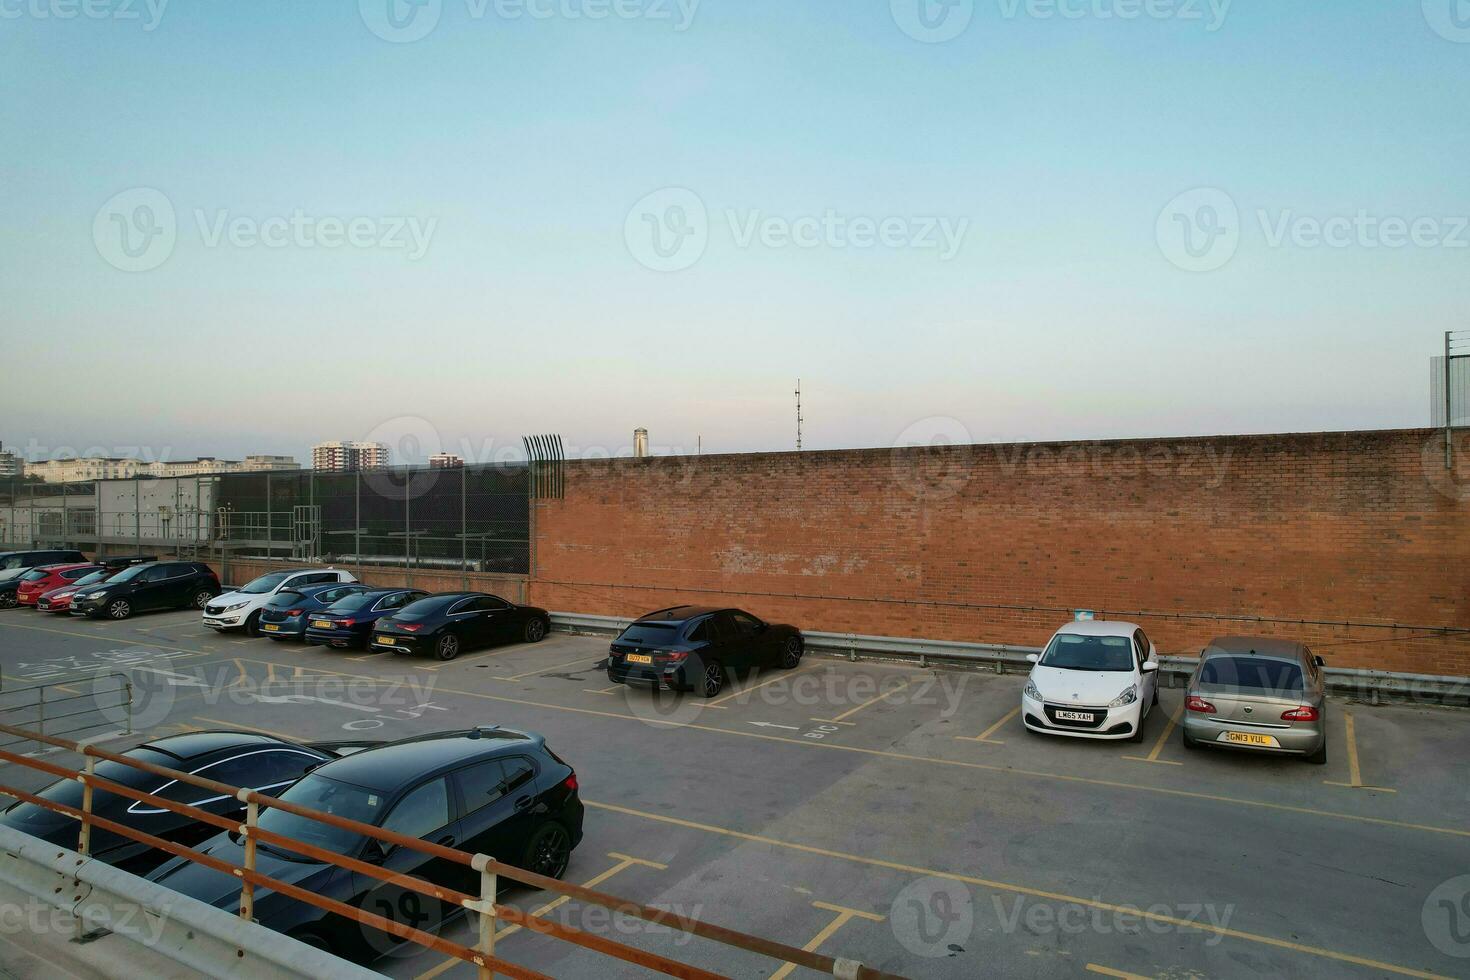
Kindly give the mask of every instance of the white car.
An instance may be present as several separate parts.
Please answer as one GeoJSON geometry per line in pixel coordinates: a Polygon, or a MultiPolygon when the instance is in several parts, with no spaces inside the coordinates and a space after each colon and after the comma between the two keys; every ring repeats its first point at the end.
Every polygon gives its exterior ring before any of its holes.
{"type": "Polygon", "coordinates": [[[1021,705],[1022,719],[1028,731],[1085,738],[1141,741],[1146,714],[1157,704],[1158,653],[1141,628],[1129,622],[1083,621],[1066,625],[1055,633],[1042,653],[1027,656],[1034,665],[1023,690],[1021,705]]]}
{"type": "Polygon", "coordinates": [[[249,635],[256,635],[260,611],[273,596],[287,589],[316,584],[353,583],[358,580],[346,570],[329,569],[301,569],[272,572],[257,578],[236,590],[223,593],[208,602],[204,608],[202,624],[218,631],[242,629],[249,635]]]}

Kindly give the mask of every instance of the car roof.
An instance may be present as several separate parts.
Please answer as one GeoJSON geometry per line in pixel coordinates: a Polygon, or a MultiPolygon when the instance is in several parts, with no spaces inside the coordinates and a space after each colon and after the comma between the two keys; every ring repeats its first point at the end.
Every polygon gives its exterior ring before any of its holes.
{"type": "Polygon", "coordinates": [[[435,733],[365,749],[326,764],[315,771],[322,776],[389,793],[421,776],[425,777],[454,769],[464,764],[518,747],[522,750],[542,744],[542,737],[533,733],[495,727],[435,733]]]}
{"type": "Polygon", "coordinates": [[[1210,641],[1204,652],[1204,656],[1225,655],[1240,657],[1257,657],[1273,659],[1301,660],[1304,656],[1305,650],[1304,645],[1297,641],[1242,635],[1231,635],[1216,638],[1210,641]]]}
{"type": "Polygon", "coordinates": [[[1136,624],[1124,621],[1098,620],[1073,621],[1060,628],[1056,633],[1063,634],[1090,636],[1114,636],[1131,637],[1140,627],[1136,624]]]}
{"type": "Polygon", "coordinates": [[[724,611],[721,607],[686,605],[680,605],[648,613],[638,618],[637,622],[648,622],[652,621],[669,622],[683,622],[698,616],[724,611]]]}
{"type": "Polygon", "coordinates": [[[79,568],[103,567],[92,562],[84,562],[76,563],[71,563],[55,564],[43,566],[38,566],[38,570],[49,572],[56,572],[79,568]]]}
{"type": "Polygon", "coordinates": [[[238,731],[213,730],[185,733],[169,736],[143,743],[140,747],[170,755],[181,760],[191,759],[225,749],[272,745],[293,744],[272,736],[238,731]]]}
{"type": "MultiPolygon", "coordinates": [[[[404,586],[399,587],[367,587],[362,590],[361,594],[371,596],[378,596],[396,594],[406,592],[425,592],[425,590],[404,586]]],[[[431,597],[426,593],[424,597],[431,597]]]]}

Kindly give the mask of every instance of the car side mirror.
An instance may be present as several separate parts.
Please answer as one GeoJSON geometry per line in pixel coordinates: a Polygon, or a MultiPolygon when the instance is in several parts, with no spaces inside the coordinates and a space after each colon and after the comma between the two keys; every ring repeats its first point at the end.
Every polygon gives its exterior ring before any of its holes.
{"type": "Polygon", "coordinates": [[[1159,663],[1154,660],[1149,660],[1144,662],[1141,669],[1144,673],[1155,672],[1159,670],[1159,663]]]}
{"type": "Polygon", "coordinates": [[[1319,667],[1325,667],[1325,662],[1323,657],[1319,655],[1313,657],[1315,665],[1319,667]]]}
{"type": "Polygon", "coordinates": [[[1033,664],[1039,663],[1040,658],[1039,654],[1032,653],[1026,655],[1026,660],[1033,664]]]}

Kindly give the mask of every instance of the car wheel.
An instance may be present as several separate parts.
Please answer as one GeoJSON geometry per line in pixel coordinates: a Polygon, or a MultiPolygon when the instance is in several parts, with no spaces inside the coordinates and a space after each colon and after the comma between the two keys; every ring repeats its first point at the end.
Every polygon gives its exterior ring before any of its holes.
{"type": "Polygon", "coordinates": [[[565,828],[560,823],[552,822],[542,827],[531,839],[528,845],[524,861],[524,868],[534,873],[558,880],[565,874],[571,854],[571,839],[565,828]]]}
{"type": "Polygon", "coordinates": [[[200,590],[194,597],[192,601],[193,608],[203,610],[212,597],[212,593],[205,590],[200,590]]]}
{"type": "Polygon", "coordinates": [[[15,608],[18,604],[17,595],[7,593],[5,594],[0,594],[0,608],[15,608]]]}
{"type": "Polygon", "coordinates": [[[115,599],[108,604],[106,608],[107,614],[111,619],[118,620],[122,620],[128,618],[131,614],[131,610],[130,603],[123,599],[115,599]]]}
{"type": "Polygon", "coordinates": [[[1315,765],[1325,765],[1327,761],[1327,747],[1325,737],[1320,747],[1315,752],[1305,757],[1308,762],[1315,765]]]}
{"type": "Polygon", "coordinates": [[[802,644],[800,638],[794,636],[787,639],[783,647],[781,659],[781,666],[786,669],[793,669],[799,665],[803,652],[802,644]]]}
{"type": "Polygon", "coordinates": [[[704,668],[700,688],[702,695],[706,698],[712,698],[718,695],[723,688],[725,677],[722,665],[717,661],[710,661],[704,668]]]}
{"type": "Polygon", "coordinates": [[[1141,714],[1139,721],[1133,732],[1129,735],[1127,740],[1131,743],[1142,743],[1144,736],[1144,720],[1147,714],[1141,714]]]}
{"type": "Polygon", "coordinates": [[[460,654],[460,643],[458,637],[452,633],[445,633],[437,640],[435,648],[436,657],[443,662],[455,659],[460,654]]]}
{"type": "Polygon", "coordinates": [[[251,637],[256,637],[260,635],[259,624],[260,612],[256,611],[248,616],[243,626],[243,631],[246,636],[251,637]]]}
{"type": "Polygon", "coordinates": [[[524,631],[524,636],[525,642],[532,643],[538,642],[546,636],[546,623],[541,618],[533,618],[527,622],[524,631]]]}
{"type": "Polygon", "coordinates": [[[1157,683],[1156,683],[1152,693],[1151,705],[1156,707],[1159,703],[1159,699],[1157,683]]]}

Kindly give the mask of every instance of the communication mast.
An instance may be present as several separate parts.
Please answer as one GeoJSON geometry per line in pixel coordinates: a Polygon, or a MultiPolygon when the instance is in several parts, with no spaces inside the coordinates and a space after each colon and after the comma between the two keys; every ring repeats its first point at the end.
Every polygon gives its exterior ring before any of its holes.
{"type": "Polygon", "coordinates": [[[802,413],[800,380],[798,377],[795,391],[796,411],[796,451],[802,450],[802,424],[804,420],[802,413]]]}

